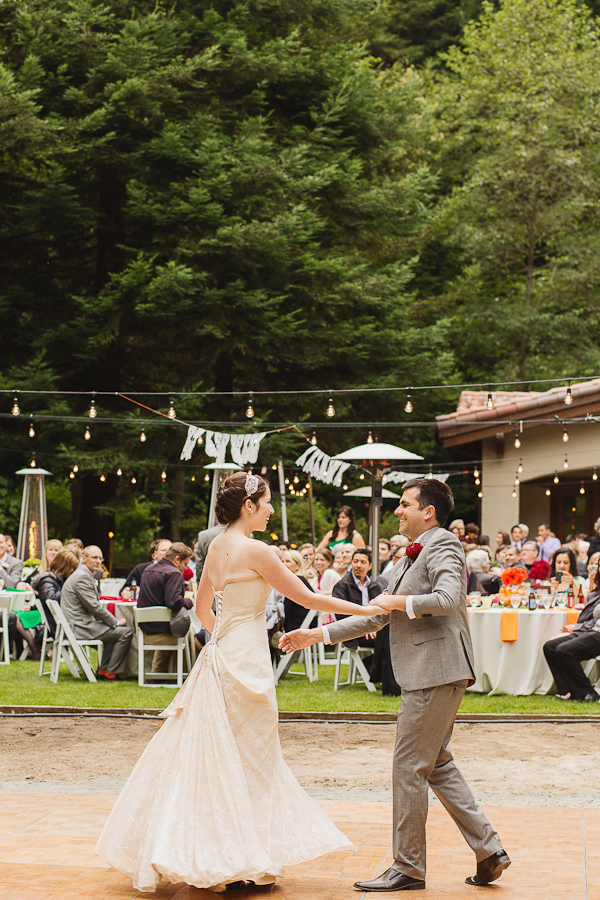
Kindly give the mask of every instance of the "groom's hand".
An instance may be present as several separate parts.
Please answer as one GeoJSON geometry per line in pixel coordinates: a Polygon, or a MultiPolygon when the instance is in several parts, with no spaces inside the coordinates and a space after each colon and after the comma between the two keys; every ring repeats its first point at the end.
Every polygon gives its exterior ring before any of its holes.
{"type": "Polygon", "coordinates": [[[395,609],[404,610],[406,609],[406,596],[400,595],[381,594],[371,600],[369,605],[370,607],[374,606],[380,608],[372,613],[377,614],[379,609],[383,610],[386,614],[395,609]]]}
{"type": "Polygon", "coordinates": [[[322,632],[321,628],[316,628],[312,629],[299,629],[284,634],[280,640],[279,645],[279,649],[288,654],[298,650],[303,649],[323,640],[322,632]]]}

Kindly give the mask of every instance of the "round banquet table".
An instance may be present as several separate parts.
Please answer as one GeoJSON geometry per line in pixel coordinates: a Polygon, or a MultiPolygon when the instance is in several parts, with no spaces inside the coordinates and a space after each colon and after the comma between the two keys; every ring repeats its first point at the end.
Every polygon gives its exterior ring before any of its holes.
{"type": "Polygon", "coordinates": [[[567,609],[534,610],[521,609],[508,614],[518,616],[517,639],[510,642],[501,640],[501,624],[503,610],[492,608],[468,608],[468,619],[473,645],[476,681],[468,690],[492,695],[499,694],[517,695],[546,694],[555,691],[553,678],[542,651],[545,642],[561,634],[561,627],[567,623],[567,609]]]}
{"type": "Polygon", "coordinates": [[[26,606],[33,605],[35,600],[35,593],[31,590],[6,590],[2,589],[0,592],[0,600],[2,600],[2,606],[12,611],[22,610],[26,606]]]}

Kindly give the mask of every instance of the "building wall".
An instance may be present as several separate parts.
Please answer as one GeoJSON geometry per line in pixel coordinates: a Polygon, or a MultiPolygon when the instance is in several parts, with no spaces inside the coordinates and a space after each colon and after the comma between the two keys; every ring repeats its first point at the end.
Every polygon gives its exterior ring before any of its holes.
{"type": "Polygon", "coordinates": [[[492,542],[498,530],[509,530],[512,525],[521,521],[530,526],[530,535],[535,536],[537,525],[542,521],[551,521],[551,498],[545,495],[546,485],[527,484],[531,480],[544,478],[550,482],[557,471],[559,478],[567,473],[571,476],[597,466],[600,472],[600,424],[577,424],[568,426],[569,442],[562,442],[563,426],[557,425],[542,425],[527,429],[520,436],[522,447],[515,449],[513,435],[507,434],[502,443],[493,438],[482,440],[482,479],[481,524],[483,533],[490,535],[492,542]],[[517,497],[512,497],[516,472],[521,459],[524,471],[518,476],[521,483],[516,489],[517,497]],[[564,471],[565,452],[568,456],[569,468],[564,471]]]}

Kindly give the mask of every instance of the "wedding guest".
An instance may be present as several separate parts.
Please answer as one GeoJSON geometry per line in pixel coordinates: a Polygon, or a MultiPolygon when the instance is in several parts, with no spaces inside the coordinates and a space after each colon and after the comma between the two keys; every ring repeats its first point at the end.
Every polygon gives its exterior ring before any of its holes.
{"type": "MultiPolygon", "coordinates": [[[[168,607],[173,615],[183,608],[191,609],[194,605],[192,600],[185,597],[183,577],[193,550],[180,542],[175,542],[168,547],[163,558],[146,569],[140,586],[137,608],[168,607]]],[[[158,647],[177,644],[179,638],[172,634],[169,621],[164,622],[142,622],[138,625],[144,633],[144,643],[154,644],[158,647]]],[[[154,653],[151,671],[155,673],[167,673],[174,656],[174,652],[157,649],[154,653]]]]}
{"type": "Polygon", "coordinates": [[[69,545],[73,545],[77,547],[81,554],[84,549],[84,545],[80,538],[70,538],[65,544],[65,546],[69,545]]]}
{"type": "MultiPolygon", "coordinates": [[[[333,593],[334,597],[365,606],[369,604],[371,600],[380,595],[382,591],[380,582],[371,579],[372,560],[370,551],[366,549],[357,549],[353,552],[350,572],[334,586],[333,593]]],[[[375,634],[369,634],[354,640],[346,641],[344,645],[352,648],[363,647],[374,649],[375,645],[375,634]]],[[[368,670],[371,657],[364,661],[368,670]]],[[[345,616],[337,615],[336,619],[348,618],[345,616]]]]}
{"type": "Polygon", "coordinates": [[[12,588],[29,589],[29,585],[25,585],[21,580],[23,568],[23,562],[19,559],[8,554],[6,540],[4,535],[0,535],[0,578],[3,582],[3,588],[12,588]]]}
{"type": "Polygon", "coordinates": [[[12,557],[16,557],[17,548],[16,547],[16,543],[12,537],[8,535],[5,535],[5,538],[8,556],[12,557]]]}
{"type": "Polygon", "coordinates": [[[198,533],[195,557],[196,567],[196,579],[199,584],[209,547],[216,536],[220,534],[225,530],[226,526],[222,525],[215,525],[217,526],[203,530],[198,533]]]}
{"type": "Polygon", "coordinates": [[[315,546],[311,543],[303,543],[300,548],[299,551],[303,559],[305,572],[304,573],[309,580],[317,574],[314,566],[315,546]]]}
{"type": "Polygon", "coordinates": [[[600,579],[597,567],[590,579],[591,588],[584,608],[580,613],[577,623],[561,627],[564,634],[545,643],[543,647],[544,655],[554,678],[558,696],[563,699],[576,700],[583,702],[599,702],[600,697],[585,674],[581,665],[582,661],[592,659],[600,654],[600,609],[600,579]]]}
{"type": "Polygon", "coordinates": [[[75,553],[67,547],[57,551],[48,570],[41,575],[37,585],[38,595],[45,612],[50,634],[54,638],[56,631],[55,621],[47,605],[47,601],[51,599],[60,603],[62,588],[65,581],[79,566],[79,559],[75,553]]]}
{"type": "Polygon", "coordinates": [[[579,602],[579,596],[584,580],[579,574],[575,555],[571,549],[561,547],[553,553],[550,563],[551,567],[550,576],[551,588],[553,595],[559,588],[564,589],[565,586],[572,586],[573,588],[575,603],[579,602]]]}
{"type": "Polygon", "coordinates": [[[390,572],[393,567],[391,544],[391,542],[384,538],[379,539],[379,557],[380,569],[379,574],[383,575],[390,572]]]}
{"type": "Polygon", "coordinates": [[[392,561],[394,565],[406,554],[406,548],[410,542],[408,538],[404,535],[398,535],[396,541],[393,537],[390,542],[393,548],[392,561]]]}
{"type": "Polygon", "coordinates": [[[461,542],[466,542],[466,531],[465,524],[463,519],[453,519],[448,527],[448,530],[455,534],[461,542]]]}
{"type": "Polygon", "coordinates": [[[390,538],[390,544],[392,556],[396,553],[397,547],[404,546],[405,535],[395,534],[390,538]]]}
{"type": "Polygon", "coordinates": [[[347,568],[344,564],[343,557],[343,553],[342,546],[339,546],[333,549],[333,567],[334,571],[342,577],[346,574],[347,568]]]}
{"type": "Polygon", "coordinates": [[[486,549],[491,559],[491,552],[490,539],[488,535],[484,534],[480,534],[476,541],[476,546],[480,548],[486,549]]]}
{"type": "Polygon", "coordinates": [[[501,557],[503,561],[503,568],[518,567],[521,565],[519,552],[516,546],[511,544],[502,551],[501,557]]]}
{"type": "Polygon", "coordinates": [[[324,548],[317,551],[315,555],[314,565],[317,574],[309,579],[311,587],[315,592],[331,596],[334,585],[340,580],[340,576],[335,572],[332,566],[333,562],[333,555],[331,549],[324,548]]]}
{"type": "Polygon", "coordinates": [[[474,523],[468,523],[465,527],[466,544],[476,545],[480,532],[479,527],[474,523]]]}
{"type": "Polygon", "coordinates": [[[485,595],[494,594],[498,593],[502,584],[501,577],[490,572],[491,566],[491,562],[487,550],[480,548],[476,548],[467,554],[466,560],[468,576],[467,593],[478,591],[485,595]]]}
{"type": "Polygon", "coordinates": [[[551,529],[549,523],[543,523],[538,526],[537,542],[539,549],[539,554],[538,558],[546,561],[550,561],[552,554],[561,547],[561,543],[556,537],[552,535],[551,529]]]}
{"type": "Polygon", "coordinates": [[[83,549],[80,566],[65,580],[61,595],[61,607],[76,637],[80,639],[100,639],[103,644],[103,650],[97,673],[98,679],[111,682],[124,675],[127,657],[133,636],[132,630],[127,626],[125,618],[117,619],[100,603],[94,573],[101,569],[103,559],[102,552],[99,547],[91,545],[83,549]]]}
{"type": "Polygon", "coordinates": [[[345,505],[338,510],[336,517],[336,523],[333,529],[329,530],[318,546],[317,551],[326,548],[333,549],[336,545],[346,543],[352,543],[355,547],[364,548],[365,544],[361,535],[356,531],[355,522],[355,512],[351,506],[345,505]]]}
{"type": "MultiPolygon", "coordinates": [[[[496,547],[493,553],[493,561],[497,563],[500,558],[500,554],[503,549],[511,544],[511,540],[509,534],[503,531],[499,531],[496,536],[496,547]]],[[[536,553],[537,551],[537,544],[536,546],[536,553]]]]}
{"type": "Polygon", "coordinates": [[[588,563],[588,576],[584,581],[582,588],[582,592],[584,596],[587,596],[596,577],[596,575],[599,569],[600,559],[600,550],[591,556],[588,563]]]}
{"type": "MultiPolygon", "coordinates": [[[[286,596],[284,599],[284,631],[290,631],[300,628],[307,614],[308,610],[286,596]]],[[[311,590],[313,589],[307,579],[302,573],[303,567],[303,560],[301,555],[296,551],[286,549],[283,554],[282,561],[287,568],[303,582],[303,584],[311,590]]]]}
{"type": "Polygon", "coordinates": [[[131,599],[131,586],[135,580],[139,592],[142,576],[145,570],[150,566],[163,559],[172,542],[167,539],[156,539],[151,542],[149,549],[150,560],[137,564],[130,572],[121,590],[121,596],[125,599],[131,599]]]}
{"type": "Polygon", "coordinates": [[[524,539],[523,533],[520,525],[518,524],[511,527],[511,541],[512,545],[516,547],[520,552],[524,539]]]}
{"type": "Polygon", "coordinates": [[[538,547],[536,541],[525,541],[522,546],[519,556],[520,561],[528,573],[530,570],[533,564],[538,558],[538,547]]]}
{"type": "Polygon", "coordinates": [[[588,561],[592,555],[600,551],[600,518],[595,521],[594,526],[594,535],[590,539],[590,545],[588,551],[588,561]]]}
{"type": "Polygon", "coordinates": [[[23,580],[38,594],[38,584],[43,574],[49,570],[54,559],[63,546],[61,541],[56,539],[50,539],[45,544],[40,564],[23,580]]]}

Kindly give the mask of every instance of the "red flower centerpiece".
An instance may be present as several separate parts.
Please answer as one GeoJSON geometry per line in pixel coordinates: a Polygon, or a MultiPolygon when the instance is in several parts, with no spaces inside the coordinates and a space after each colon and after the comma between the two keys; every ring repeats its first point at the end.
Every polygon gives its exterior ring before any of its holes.
{"type": "Polygon", "coordinates": [[[529,578],[532,582],[545,581],[549,578],[551,568],[549,563],[547,561],[537,560],[532,565],[529,571],[529,578]]]}
{"type": "Polygon", "coordinates": [[[407,545],[405,553],[409,560],[409,565],[411,565],[417,558],[423,548],[421,544],[416,542],[414,542],[407,545]]]}
{"type": "Polygon", "coordinates": [[[501,577],[503,585],[507,587],[514,586],[518,586],[522,584],[528,576],[528,575],[525,569],[520,567],[508,567],[502,572],[501,577]]]}

